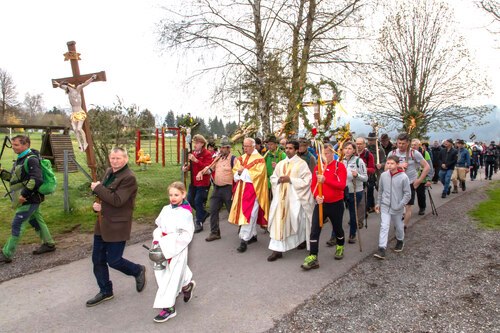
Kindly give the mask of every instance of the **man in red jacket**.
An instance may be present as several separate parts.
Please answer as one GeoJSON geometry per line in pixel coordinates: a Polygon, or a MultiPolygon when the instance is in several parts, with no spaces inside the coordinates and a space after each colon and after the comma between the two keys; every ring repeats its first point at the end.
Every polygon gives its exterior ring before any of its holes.
{"type": "Polygon", "coordinates": [[[212,154],[206,149],[207,141],[202,135],[196,134],[193,138],[193,151],[188,155],[189,165],[183,167],[183,171],[190,170],[193,176],[192,178],[191,176],[192,182],[189,186],[187,198],[189,203],[196,210],[195,223],[195,233],[200,233],[203,229],[203,224],[210,214],[206,211],[205,206],[207,201],[210,184],[210,174],[205,174],[201,179],[197,179],[196,175],[206,167],[208,167],[212,162],[212,154]]]}
{"type": "MultiPolygon", "coordinates": [[[[376,167],[375,166],[375,159],[373,155],[367,148],[367,142],[366,138],[362,137],[358,137],[356,140],[357,154],[363,161],[366,166],[368,177],[368,182],[372,181],[375,176],[376,167]]],[[[358,207],[358,217],[359,221],[364,221],[366,213],[374,211],[374,202],[374,198],[369,198],[373,200],[368,200],[367,195],[367,183],[363,184],[364,189],[363,194],[363,198],[360,205],[358,207]],[[373,207],[367,207],[367,200],[373,203],[373,207]]]]}

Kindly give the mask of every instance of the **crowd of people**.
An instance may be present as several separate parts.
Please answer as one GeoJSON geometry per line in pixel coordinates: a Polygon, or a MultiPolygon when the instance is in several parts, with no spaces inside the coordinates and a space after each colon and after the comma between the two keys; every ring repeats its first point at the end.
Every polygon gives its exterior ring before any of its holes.
{"type": "MultiPolygon", "coordinates": [[[[329,221],[333,228],[326,245],[334,248],[334,259],[343,260],[345,243],[361,245],[360,230],[365,225],[368,214],[380,213],[380,227],[378,248],[374,256],[379,259],[386,259],[390,224],[395,228],[395,252],[403,251],[405,234],[416,198],[420,215],[425,215],[428,187],[441,181],[443,198],[466,188],[467,176],[472,182],[485,171],[484,178],[490,180],[499,167],[500,147],[492,141],[489,145],[449,139],[429,145],[404,133],[398,135],[394,144],[386,133],[379,138],[374,132],[365,137],[350,138],[342,142],[325,141],[320,144],[306,139],[244,138],[240,157],[233,154],[232,145],[227,138],[222,138],[219,148],[199,134],[193,137],[193,149],[183,170],[193,174],[188,188],[181,182],[175,182],[168,187],[170,204],[164,207],[155,222],[157,227],[153,233],[151,248],[160,252],[162,256],[154,271],[158,288],[153,306],[161,310],[154,318],[154,322],[164,322],[176,316],[175,300],[182,293],[184,302],[191,301],[196,284],[188,264],[188,247],[195,234],[203,231],[204,224],[209,217],[210,231],[205,240],[211,242],[221,239],[219,214],[223,204],[229,213],[228,222],[239,227],[238,253],[247,252],[251,244],[257,242],[259,228],[263,228],[268,236],[270,254],[266,261],[274,262],[293,249],[307,249],[308,253],[300,267],[306,271],[319,268],[319,240],[323,225],[329,221]],[[345,210],[349,213],[348,235],[342,224],[345,210]],[[209,199],[210,204],[207,212],[206,203],[209,199]]],[[[92,182],[90,188],[98,200],[92,206],[98,216],[95,226],[92,258],[93,270],[99,290],[96,296],[88,300],[86,306],[91,307],[113,298],[113,286],[109,274],[109,266],[134,278],[136,291],[141,293],[146,283],[146,267],[123,258],[125,243],[130,237],[133,211],[137,189],[135,174],[128,167],[128,154],[123,148],[114,148],[109,155],[110,166],[101,181],[92,182]]],[[[55,251],[55,244],[39,211],[39,205],[45,198],[37,191],[42,182],[39,159],[38,152],[30,148],[29,137],[17,136],[12,139],[12,147],[18,158],[11,171],[1,170],[0,177],[10,182],[13,202],[16,212],[12,222],[12,234],[0,253],[0,262],[10,263],[23,229],[30,223],[39,234],[43,244],[33,254],[40,254],[55,251]]]]}

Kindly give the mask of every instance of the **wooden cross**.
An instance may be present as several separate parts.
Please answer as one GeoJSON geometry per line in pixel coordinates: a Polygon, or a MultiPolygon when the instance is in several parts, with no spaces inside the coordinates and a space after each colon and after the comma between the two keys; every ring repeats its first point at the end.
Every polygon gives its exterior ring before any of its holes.
{"type": "MultiPolygon", "coordinates": [[[[76,53],[75,42],[73,41],[67,42],[68,52],[64,54],[65,57],[65,61],[70,60],[73,75],[72,77],[62,78],[52,80],[54,88],[58,88],[58,85],[53,82],[56,81],[59,83],[66,82],[77,86],[90,78],[95,74],[97,78],[93,81],[106,81],[106,75],[104,71],[88,74],[80,75],[78,60],[80,60],[80,53],[76,53]]],[[[85,133],[88,146],[86,150],[87,164],[91,172],[92,178],[94,182],[97,181],[97,169],[93,142],[88,119],[87,117],[83,126],[83,130],[85,133]]],[[[87,113],[83,90],[81,92],[82,109],[87,113]]]]}
{"type": "Polygon", "coordinates": [[[314,118],[316,122],[318,127],[321,125],[320,118],[320,109],[322,105],[334,105],[339,102],[338,101],[337,99],[332,99],[334,100],[330,100],[322,101],[324,100],[319,100],[316,102],[303,102],[302,105],[304,107],[314,107],[314,118]]]}

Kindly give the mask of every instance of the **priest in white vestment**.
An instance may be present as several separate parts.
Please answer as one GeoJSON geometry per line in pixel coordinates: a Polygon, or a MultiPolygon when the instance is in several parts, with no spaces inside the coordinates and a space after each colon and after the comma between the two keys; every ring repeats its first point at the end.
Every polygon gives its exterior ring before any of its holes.
{"type": "Polygon", "coordinates": [[[286,145],[286,151],[287,158],[278,163],[270,179],[272,189],[273,197],[270,208],[268,229],[270,234],[270,240],[269,249],[274,252],[266,259],[271,262],[283,257],[283,252],[296,248],[301,244],[308,241],[311,229],[311,221],[315,202],[310,189],[312,177],[308,164],[297,155],[299,144],[297,141],[289,141],[286,145]]]}

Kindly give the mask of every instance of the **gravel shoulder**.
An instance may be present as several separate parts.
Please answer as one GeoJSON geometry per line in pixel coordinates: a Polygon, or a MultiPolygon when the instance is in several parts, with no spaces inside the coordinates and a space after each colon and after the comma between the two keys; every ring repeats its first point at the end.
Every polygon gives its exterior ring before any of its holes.
{"type": "MultiPolygon", "coordinates": [[[[270,332],[500,332],[500,232],[479,229],[467,213],[478,202],[486,199],[485,186],[477,190],[461,196],[440,207],[438,217],[430,214],[410,227],[406,235],[404,251],[399,254],[390,250],[385,261],[369,256],[346,274],[329,285],[321,292],[278,321],[270,332]]],[[[389,249],[396,244],[393,239],[389,244],[389,249]]]]}

